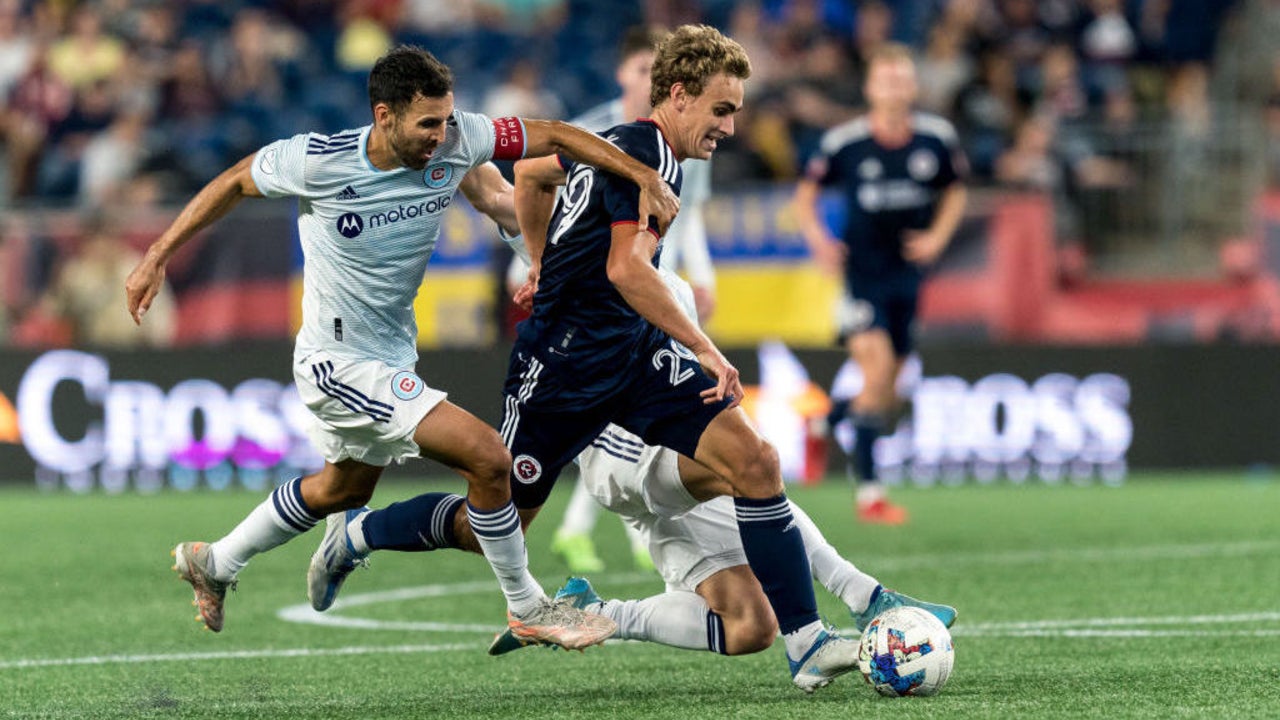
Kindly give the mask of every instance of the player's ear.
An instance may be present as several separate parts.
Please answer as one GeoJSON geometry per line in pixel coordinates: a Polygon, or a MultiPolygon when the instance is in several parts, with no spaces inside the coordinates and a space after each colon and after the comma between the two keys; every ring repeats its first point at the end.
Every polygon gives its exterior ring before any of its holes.
{"type": "Polygon", "coordinates": [[[378,103],[373,106],[373,115],[375,123],[379,126],[384,127],[390,125],[394,117],[394,114],[389,106],[385,103],[378,103]]]}
{"type": "Polygon", "coordinates": [[[679,111],[683,111],[688,101],[688,95],[682,82],[677,82],[672,85],[669,92],[669,97],[674,104],[675,109],[679,111]]]}

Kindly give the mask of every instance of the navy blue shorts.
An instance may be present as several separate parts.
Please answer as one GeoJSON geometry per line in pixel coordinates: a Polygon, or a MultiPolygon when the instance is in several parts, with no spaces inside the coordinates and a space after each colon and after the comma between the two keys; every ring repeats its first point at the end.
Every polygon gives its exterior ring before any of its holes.
{"type": "Polygon", "coordinates": [[[612,422],[641,437],[646,444],[666,447],[692,458],[704,429],[731,403],[728,399],[712,404],[704,403],[699,393],[716,385],[688,350],[673,341],[657,346],[617,371],[632,374],[620,390],[596,402],[567,408],[555,402],[553,387],[561,386],[582,369],[569,362],[549,362],[526,351],[514,351],[505,388],[505,403],[500,432],[512,455],[511,490],[517,509],[539,508],[547,499],[561,470],[581,452],[612,422]]]}
{"type": "Polygon", "coordinates": [[[912,352],[914,346],[912,330],[917,312],[919,286],[914,283],[892,283],[880,284],[851,282],[839,306],[837,321],[840,345],[844,345],[850,336],[875,328],[881,328],[889,334],[895,355],[903,358],[912,352]]]}

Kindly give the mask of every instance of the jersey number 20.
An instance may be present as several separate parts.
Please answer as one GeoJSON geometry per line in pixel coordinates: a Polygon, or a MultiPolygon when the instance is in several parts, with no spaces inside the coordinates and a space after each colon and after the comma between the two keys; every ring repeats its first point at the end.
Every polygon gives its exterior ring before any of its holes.
{"type": "Polygon", "coordinates": [[[671,385],[677,386],[694,376],[695,372],[692,368],[681,368],[680,359],[696,360],[696,356],[686,348],[673,339],[670,343],[670,349],[664,348],[657,351],[652,358],[652,365],[657,370],[661,370],[665,361],[669,363],[669,380],[671,385]]]}

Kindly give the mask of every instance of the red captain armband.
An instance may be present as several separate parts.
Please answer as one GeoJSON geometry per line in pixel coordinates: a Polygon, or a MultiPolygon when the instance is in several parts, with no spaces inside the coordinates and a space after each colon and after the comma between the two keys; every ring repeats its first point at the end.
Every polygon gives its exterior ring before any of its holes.
{"type": "Polygon", "coordinates": [[[518,160],[523,158],[525,153],[525,129],[522,120],[517,117],[493,118],[495,141],[493,156],[493,160],[518,160]]]}

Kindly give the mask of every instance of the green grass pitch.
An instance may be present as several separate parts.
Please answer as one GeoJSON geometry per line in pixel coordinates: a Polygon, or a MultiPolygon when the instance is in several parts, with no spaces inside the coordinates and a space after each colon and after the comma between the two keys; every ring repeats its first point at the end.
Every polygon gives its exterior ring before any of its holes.
{"type": "MultiPolygon", "coordinates": [[[[881,699],[854,673],[809,697],[790,686],[781,644],[754,656],[731,658],[618,641],[580,654],[533,648],[495,659],[483,651],[504,617],[504,602],[483,559],[456,552],[374,555],[372,568],[354,573],[327,624],[291,621],[290,607],[305,603],[305,570],[319,530],[254,560],[228,601],[225,632],[210,634],[194,622],[189,590],[170,570],[169,548],[183,539],[213,539],[230,528],[263,496],[246,492],[106,496],[44,495],[23,487],[0,489],[0,718],[512,718],[823,718],[1232,717],[1280,718],[1280,485],[1273,476],[1186,474],[1137,476],[1122,487],[1006,485],[901,490],[896,495],[914,514],[905,528],[870,528],[851,522],[848,487],[840,481],[790,491],[843,554],[891,587],[958,606],[955,671],[936,698],[881,699]]],[[[597,533],[609,569],[592,579],[605,596],[640,596],[661,591],[657,578],[632,572],[621,526],[606,514],[597,533]]],[[[530,534],[531,569],[552,592],[567,573],[546,548],[567,494],[567,478],[530,534]]],[[[429,488],[460,488],[461,482],[384,485],[374,499],[380,505],[429,488]]],[[[852,627],[845,608],[819,588],[819,609],[835,626],[852,627]]]]}

